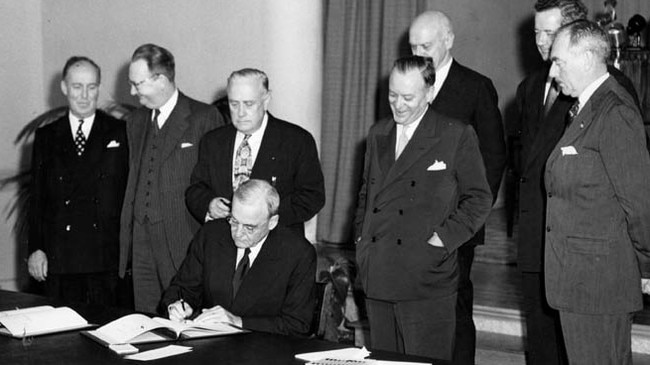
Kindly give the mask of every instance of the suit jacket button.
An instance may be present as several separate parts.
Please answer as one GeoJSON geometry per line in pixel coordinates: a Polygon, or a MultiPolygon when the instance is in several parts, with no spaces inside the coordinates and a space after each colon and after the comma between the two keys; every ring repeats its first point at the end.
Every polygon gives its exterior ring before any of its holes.
{"type": "Polygon", "coordinates": [[[416,183],[415,181],[411,181],[411,187],[414,187],[416,183]]]}
{"type": "Polygon", "coordinates": [[[68,199],[69,200],[65,200],[64,204],[67,206],[71,205],[70,204],[70,200],[68,199]]]}
{"type": "Polygon", "coordinates": [[[399,209],[399,215],[403,215],[403,210],[401,209],[399,209]]]}
{"type": "Polygon", "coordinates": [[[66,225],[65,229],[66,231],[70,231],[71,229],[71,225],[66,225]]]}
{"type": "Polygon", "coordinates": [[[525,183],[527,180],[527,178],[525,177],[521,177],[520,180],[521,183],[525,183]]]}
{"type": "Polygon", "coordinates": [[[401,239],[398,239],[397,241],[397,245],[401,245],[402,243],[401,239]]]}
{"type": "Polygon", "coordinates": [[[373,213],[378,213],[379,211],[379,209],[378,208],[374,208],[373,211],[373,213]]]}
{"type": "Polygon", "coordinates": [[[550,232],[551,231],[551,227],[549,226],[547,226],[546,229],[547,232],[550,232]]]}
{"type": "Polygon", "coordinates": [[[98,227],[97,223],[93,223],[93,227],[96,231],[98,228],[98,227]]]}
{"type": "Polygon", "coordinates": [[[552,193],[550,192],[547,193],[548,198],[551,198],[552,197],[552,193]]]}
{"type": "Polygon", "coordinates": [[[376,236],[374,236],[371,238],[371,242],[374,242],[372,243],[376,242],[376,236]]]}

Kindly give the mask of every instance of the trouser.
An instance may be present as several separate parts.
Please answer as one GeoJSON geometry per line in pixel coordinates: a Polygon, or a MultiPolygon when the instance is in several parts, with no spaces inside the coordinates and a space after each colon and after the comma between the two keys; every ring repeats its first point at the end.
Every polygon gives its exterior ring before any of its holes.
{"type": "Polygon", "coordinates": [[[473,320],[473,285],[470,279],[471,269],[474,257],[475,245],[463,244],[457,251],[457,255],[459,274],[457,303],[456,304],[456,322],[455,345],[453,359],[453,364],[471,365],[475,365],[476,329],[473,320]]]}
{"type": "Polygon", "coordinates": [[[548,305],[545,294],[544,275],[542,272],[522,272],[522,282],[523,305],[526,328],[526,365],[563,365],[568,364],[563,338],[559,312],[548,305]]]}
{"type": "Polygon", "coordinates": [[[143,224],[135,220],[133,224],[133,252],[132,267],[135,310],[148,313],[158,313],[158,306],[163,292],[169,285],[177,270],[173,262],[168,246],[163,222],[151,223],[146,217],[143,224]]]}
{"type": "Polygon", "coordinates": [[[445,297],[422,300],[393,302],[371,299],[366,299],[367,310],[370,327],[370,346],[375,349],[429,357],[435,359],[451,360],[453,351],[455,327],[456,323],[455,316],[456,293],[445,297]]]}
{"type": "Polygon", "coordinates": [[[632,364],[631,339],[632,313],[628,313],[609,315],[589,315],[560,311],[561,324],[570,364],[609,365],[625,365],[632,364]]]}

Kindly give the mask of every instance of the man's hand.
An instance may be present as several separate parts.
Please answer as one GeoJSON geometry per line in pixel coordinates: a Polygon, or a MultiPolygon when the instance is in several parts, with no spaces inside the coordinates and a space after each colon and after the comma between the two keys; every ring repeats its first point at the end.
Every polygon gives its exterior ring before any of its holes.
{"type": "Polygon", "coordinates": [[[241,328],[242,326],[242,321],[241,317],[234,315],[222,307],[218,305],[209,309],[203,309],[201,314],[193,320],[196,323],[214,324],[219,323],[228,323],[241,328]]]}
{"type": "Polygon", "coordinates": [[[28,259],[28,270],[30,275],[36,280],[40,282],[45,281],[47,276],[48,270],[48,262],[46,254],[41,250],[37,250],[32,253],[28,259]]]}
{"type": "Polygon", "coordinates": [[[443,248],[445,247],[443,243],[439,237],[435,231],[433,235],[427,242],[434,247],[438,247],[443,248]]]}
{"type": "Polygon", "coordinates": [[[170,320],[177,322],[181,322],[189,317],[193,314],[193,310],[191,306],[187,303],[181,300],[175,302],[168,305],[168,315],[170,320]]]}
{"type": "Polygon", "coordinates": [[[641,281],[642,293],[645,294],[650,294],[650,279],[646,278],[642,278],[641,281]]]}
{"type": "Polygon", "coordinates": [[[231,202],[227,199],[222,197],[217,197],[212,200],[209,205],[208,210],[208,219],[206,220],[225,218],[230,214],[230,206],[231,202]]]}

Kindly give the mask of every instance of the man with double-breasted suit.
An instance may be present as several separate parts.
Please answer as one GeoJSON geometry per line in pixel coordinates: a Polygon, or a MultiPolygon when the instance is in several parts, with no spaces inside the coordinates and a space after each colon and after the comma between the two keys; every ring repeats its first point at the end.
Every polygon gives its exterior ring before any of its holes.
{"type": "Polygon", "coordinates": [[[222,119],[216,108],[189,98],[176,89],[174,57],[167,49],[153,44],[145,44],[135,49],[129,68],[129,78],[132,95],[137,95],[140,103],[143,107],[133,112],[127,124],[127,132],[131,154],[129,176],[121,219],[120,250],[120,277],[132,272],[135,310],[154,313],[162,293],[180,266],[192,237],[199,227],[186,208],[184,201],[184,192],[189,184],[191,170],[197,160],[199,141],[205,133],[223,124],[222,119]]]}
{"type": "MultiPolygon", "coordinates": [[[[493,204],[497,197],[506,161],[506,152],[503,126],[499,109],[497,93],[491,80],[482,74],[462,65],[452,57],[451,52],[455,37],[451,21],[444,13],[437,11],[426,11],[415,17],[409,29],[409,41],[413,54],[425,57],[431,57],[436,71],[436,78],[434,86],[434,98],[430,106],[435,111],[446,116],[460,120],[472,126],[476,132],[489,186],[493,197],[493,204]]],[[[459,285],[456,311],[457,321],[454,364],[475,364],[476,331],[473,321],[473,285],[470,279],[475,247],[484,243],[485,230],[483,226],[477,233],[458,249],[459,285]]]]}
{"type": "Polygon", "coordinates": [[[416,56],[398,59],[394,64],[389,81],[389,100],[394,119],[379,122],[371,128],[367,141],[364,170],[355,224],[357,239],[356,253],[360,279],[365,291],[372,348],[451,360],[456,322],[455,311],[458,280],[457,249],[477,232],[489,214],[492,198],[486,178],[476,135],[471,126],[437,113],[428,104],[432,100],[435,71],[430,59],[416,56]]]}
{"type": "Polygon", "coordinates": [[[610,53],[607,35],[597,24],[583,19],[560,27],[551,49],[551,68],[549,74],[558,85],[562,93],[577,99],[570,109],[566,130],[548,157],[544,173],[547,201],[544,269],[547,300],[550,306],[558,310],[569,362],[573,364],[631,364],[631,328],[633,312],[642,309],[641,278],[650,275],[650,184],[650,157],[647,152],[642,118],[632,98],[607,71],[606,63],[610,53]]]}
{"type": "Polygon", "coordinates": [[[28,267],[30,275],[39,281],[45,281],[46,295],[73,301],[110,305],[117,304],[119,233],[119,218],[128,171],[128,150],[125,127],[125,123],[97,110],[100,82],[100,68],[87,57],[70,57],[64,66],[61,89],[69,104],[68,114],[36,131],[32,160],[32,186],[29,210],[29,252],[28,267]]]}
{"type": "Polygon", "coordinates": [[[247,68],[233,72],[228,79],[228,97],[232,123],[208,133],[201,141],[198,160],[191,177],[191,183],[186,192],[187,207],[199,222],[228,217],[230,199],[239,182],[249,178],[262,179],[271,183],[279,192],[281,199],[279,224],[288,227],[300,235],[304,235],[304,223],[317,214],[325,202],[324,183],[315,141],[309,132],[294,124],[276,118],[267,111],[271,96],[267,74],[259,70],[247,68]],[[242,171],[237,167],[242,165],[242,150],[247,150],[248,161],[242,171]]]}
{"type": "Polygon", "coordinates": [[[180,270],[163,296],[162,305],[168,309],[170,319],[178,321],[196,316],[194,323],[229,323],[245,329],[298,336],[308,335],[315,304],[314,290],[316,266],[316,254],[312,245],[301,235],[297,235],[286,227],[278,226],[278,206],[282,206],[277,190],[264,180],[253,179],[242,183],[233,196],[231,214],[227,220],[220,219],[207,222],[196,235],[180,270]]]}

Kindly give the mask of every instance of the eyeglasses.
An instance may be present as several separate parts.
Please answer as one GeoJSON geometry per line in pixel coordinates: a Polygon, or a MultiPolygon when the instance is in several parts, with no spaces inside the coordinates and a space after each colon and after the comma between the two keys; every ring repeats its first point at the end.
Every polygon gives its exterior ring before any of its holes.
{"type": "Polygon", "coordinates": [[[133,87],[139,90],[142,85],[149,80],[152,80],[158,77],[160,75],[158,74],[152,74],[152,75],[138,82],[134,82],[130,80],[129,79],[129,84],[133,87]]]}
{"type": "Polygon", "coordinates": [[[255,233],[255,231],[261,226],[259,225],[243,224],[237,221],[234,217],[230,216],[229,215],[226,219],[229,224],[230,224],[231,228],[238,230],[240,225],[241,226],[243,227],[245,233],[250,234],[255,233]]]}

